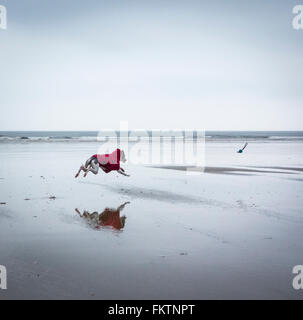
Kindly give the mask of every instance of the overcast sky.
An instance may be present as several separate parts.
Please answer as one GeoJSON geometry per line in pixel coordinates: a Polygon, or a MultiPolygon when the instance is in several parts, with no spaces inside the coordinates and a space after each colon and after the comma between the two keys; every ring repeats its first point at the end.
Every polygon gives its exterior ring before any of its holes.
{"type": "Polygon", "coordinates": [[[0,0],[0,5],[6,5],[8,18],[8,30],[0,30],[0,130],[99,130],[119,127],[120,120],[128,120],[130,128],[155,129],[172,129],[195,128],[211,130],[303,130],[303,30],[294,30],[292,26],[293,6],[303,1],[281,0],[210,0],[206,1],[176,0],[171,1],[143,0],[42,0],[0,0]]]}

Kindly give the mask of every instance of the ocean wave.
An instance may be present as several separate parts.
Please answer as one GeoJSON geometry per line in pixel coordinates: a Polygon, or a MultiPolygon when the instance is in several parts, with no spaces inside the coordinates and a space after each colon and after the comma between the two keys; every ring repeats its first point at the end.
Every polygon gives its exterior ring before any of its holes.
{"type": "Polygon", "coordinates": [[[254,135],[256,136],[250,135],[206,135],[206,138],[211,139],[267,139],[270,137],[268,136],[264,136],[254,135]]]}
{"type": "MultiPolygon", "coordinates": [[[[46,136],[26,137],[22,137],[0,136],[0,143],[3,142],[29,143],[34,142],[50,142],[48,143],[55,142],[93,142],[104,141],[104,138],[100,137],[72,137],[66,136],[58,137],[46,136]]],[[[111,139],[116,140],[116,137],[112,137],[108,139],[111,139]]]]}
{"type": "Polygon", "coordinates": [[[274,140],[303,140],[303,136],[286,136],[288,137],[282,136],[271,136],[267,139],[274,140]]]}
{"type": "Polygon", "coordinates": [[[299,141],[303,141],[303,135],[294,136],[290,136],[286,135],[285,136],[265,135],[205,135],[206,141],[259,141],[293,141],[297,140],[299,141]]]}
{"type": "MultiPolygon", "coordinates": [[[[117,140],[116,136],[97,135],[98,133],[89,135],[90,133],[82,135],[78,132],[74,133],[68,133],[67,135],[61,134],[56,135],[55,131],[48,135],[39,134],[22,133],[18,134],[18,132],[2,132],[0,135],[0,142],[22,143],[41,142],[83,142],[87,143],[92,142],[104,142],[117,140]]],[[[246,141],[257,141],[261,142],[280,141],[303,141],[303,132],[282,134],[278,131],[276,135],[272,133],[268,134],[256,133],[227,132],[217,133],[206,132],[205,137],[206,142],[219,141],[219,142],[246,141]]],[[[160,136],[163,141],[171,140],[171,136],[153,135],[153,141],[160,141],[160,136]]],[[[137,134],[141,141],[149,141],[150,137],[145,135],[140,136],[140,131],[137,134]]],[[[128,138],[130,142],[135,142],[137,139],[135,132],[128,138]]],[[[182,135],[174,137],[175,141],[180,141],[184,139],[182,135]]],[[[125,141],[128,137],[121,136],[119,141],[125,141]]],[[[189,136],[185,137],[185,140],[191,141],[193,137],[189,136]]],[[[201,141],[199,136],[198,141],[201,141]]]]}

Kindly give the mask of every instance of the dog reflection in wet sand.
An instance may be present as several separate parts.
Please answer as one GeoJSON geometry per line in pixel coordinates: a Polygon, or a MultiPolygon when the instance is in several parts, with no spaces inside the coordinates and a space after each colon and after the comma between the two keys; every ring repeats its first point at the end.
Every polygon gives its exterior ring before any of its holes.
{"type": "Polygon", "coordinates": [[[97,229],[108,226],[113,228],[117,230],[123,229],[125,225],[126,216],[124,216],[120,217],[120,213],[129,202],[125,202],[125,203],[121,205],[116,209],[105,208],[103,212],[99,214],[97,211],[90,213],[86,210],[84,210],[82,215],[80,212],[77,208],[75,210],[79,215],[81,218],[85,218],[86,221],[92,228],[97,229]]]}

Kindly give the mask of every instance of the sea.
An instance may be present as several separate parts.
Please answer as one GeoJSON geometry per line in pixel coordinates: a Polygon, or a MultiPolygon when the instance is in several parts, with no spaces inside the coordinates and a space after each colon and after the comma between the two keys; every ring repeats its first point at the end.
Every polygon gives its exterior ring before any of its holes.
{"type": "Polygon", "coordinates": [[[0,143],[18,143],[43,142],[47,143],[56,142],[87,142],[96,142],[101,141],[105,137],[113,139],[117,137],[139,137],[142,139],[147,139],[151,137],[156,138],[162,137],[166,139],[172,137],[181,138],[204,137],[206,142],[223,142],[252,141],[263,142],[278,141],[303,142],[303,131],[204,131],[206,132],[198,131],[178,131],[180,132],[167,130],[159,131],[130,131],[126,132],[103,130],[105,131],[0,131],[0,143]]]}

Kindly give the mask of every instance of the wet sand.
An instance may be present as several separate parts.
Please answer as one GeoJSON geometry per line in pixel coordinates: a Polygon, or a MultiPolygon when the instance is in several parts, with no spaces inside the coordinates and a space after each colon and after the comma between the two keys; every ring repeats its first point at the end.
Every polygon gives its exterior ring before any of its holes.
{"type": "MultiPolygon", "coordinates": [[[[247,168],[239,167],[219,167],[206,166],[196,168],[199,169],[205,173],[220,174],[227,174],[242,175],[249,174],[260,173],[267,174],[265,173],[282,174],[297,174],[303,172],[303,168],[287,167],[259,167],[253,168],[245,167],[247,168]]],[[[187,166],[177,166],[179,165],[174,166],[153,166],[153,168],[166,169],[185,171],[189,169],[195,167],[187,166]]]]}
{"type": "Polygon", "coordinates": [[[235,299],[303,299],[302,292],[292,289],[292,266],[302,263],[303,241],[302,233],[303,219],[302,172],[293,168],[300,168],[298,159],[294,159],[290,165],[275,163],[269,168],[248,168],[256,161],[250,161],[246,166],[221,166],[218,159],[213,166],[207,165],[205,174],[191,176],[180,170],[125,166],[132,176],[128,178],[114,173],[75,179],[74,175],[79,165],[92,151],[92,145],[38,144],[32,145],[0,145],[0,220],[0,263],[8,268],[8,290],[0,290],[0,299],[235,299]]]}

